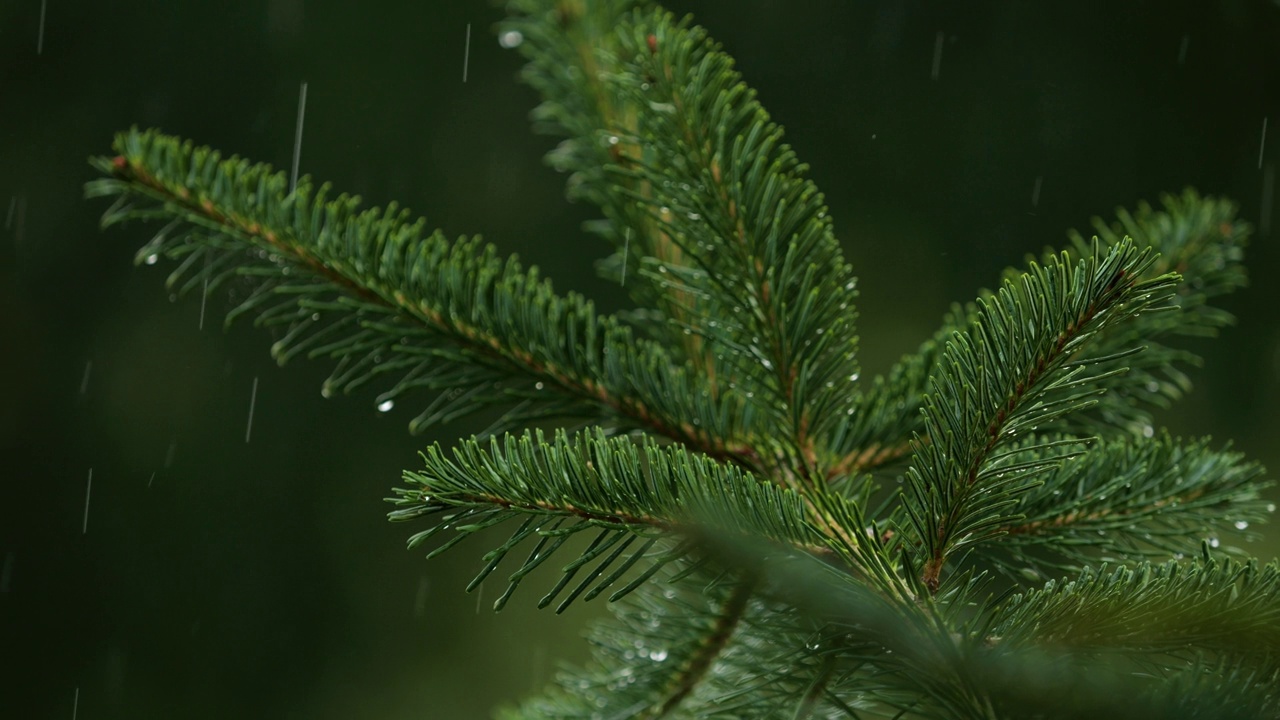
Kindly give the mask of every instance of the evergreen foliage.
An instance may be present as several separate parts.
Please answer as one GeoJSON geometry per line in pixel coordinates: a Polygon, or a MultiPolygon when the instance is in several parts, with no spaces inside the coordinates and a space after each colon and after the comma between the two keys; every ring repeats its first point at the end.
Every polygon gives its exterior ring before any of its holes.
{"type": "Polygon", "coordinates": [[[563,570],[539,607],[609,597],[617,617],[594,631],[594,661],[564,673],[547,693],[501,713],[505,718],[756,717],[1276,717],[1280,712],[1280,571],[1233,548],[1275,509],[1261,498],[1262,468],[1206,439],[1179,440],[1155,428],[1152,414],[1189,390],[1185,367],[1199,362],[1178,340],[1214,333],[1232,319],[1209,301],[1243,285],[1242,250],[1249,231],[1230,202],[1187,192],[1070,238],[1069,248],[1007,271],[998,288],[950,311],[938,332],[881,378],[859,380],[853,279],[820,194],[726,54],[701,29],[642,0],[511,0],[506,30],[522,34],[526,80],[543,94],[535,127],[564,138],[548,161],[569,176],[569,196],[598,204],[604,218],[591,226],[614,250],[599,268],[630,292],[636,309],[610,316],[474,237],[449,240],[395,205],[374,210],[305,178],[292,190],[284,173],[153,131],[122,132],[86,194],[116,198],[102,221],[158,220],[165,223],[136,259],[176,261],[167,283],[179,294],[213,293],[235,278],[252,289],[228,315],[280,330],[270,352],[282,364],[301,355],[335,362],[324,394],[376,387],[376,401],[419,402],[415,432],[497,405],[502,415],[486,432],[449,450],[433,444],[396,492],[392,520],[432,523],[409,541],[440,553],[485,528],[508,525],[510,537],[484,555],[472,588],[496,571],[509,578],[501,609],[530,571],[551,559],[563,570]],[[560,424],[551,437],[526,429],[534,422],[560,424]]]}

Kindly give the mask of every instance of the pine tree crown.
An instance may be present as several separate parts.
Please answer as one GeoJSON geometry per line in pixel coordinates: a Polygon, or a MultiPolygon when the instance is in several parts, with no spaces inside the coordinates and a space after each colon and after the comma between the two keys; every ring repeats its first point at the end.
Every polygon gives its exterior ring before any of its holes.
{"type": "Polygon", "coordinates": [[[547,161],[568,176],[568,195],[597,205],[604,217],[590,227],[613,248],[599,270],[625,287],[635,309],[608,315],[476,237],[447,238],[398,206],[365,209],[360,199],[185,140],[138,128],[119,135],[86,195],[114,198],[102,224],[141,220],[165,223],[136,258],[177,262],[166,283],[178,295],[212,294],[236,278],[253,287],[225,319],[247,316],[278,334],[270,353],[281,364],[300,356],[334,361],[324,395],[375,388],[375,402],[422,403],[410,426],[416,433],[495,406],[502,412],[487,430],[448,449],[433,443],[394,493],[391,519],[420,525],[409,546],[431,545],[430,558],[496,524],[513,529],[508,539],[486,553],[469,591],[496,572],[508,581],[494,608],[506,605],[527,575],[554,556],[562,571],[537,605],[562,609],[603,595],[616,604],[615,617],[594,631],[595,658],[503,718],[744,717],[1273,717],[1280,713],[1280,567],[1256,562],[1235,546],[1271,514],[1261,467],[1226,446],[1168,435],[1152,416],[1190,389],[1185,337],[1214,335],[1233,318],[1210,301],[1244,285],[1243,250],[1250,231],[1229,201],[1188,191],[1107,221],[1005,274],[996,288],[948,311],[938,332],[882,376],[861,380],[857,358],[856,285],[820,192],[722,49],[702,29],[644,0],[511,0],[503,33],[519,33],[527,82],[543,94],[534,127],[563,138],[547,161]]]}

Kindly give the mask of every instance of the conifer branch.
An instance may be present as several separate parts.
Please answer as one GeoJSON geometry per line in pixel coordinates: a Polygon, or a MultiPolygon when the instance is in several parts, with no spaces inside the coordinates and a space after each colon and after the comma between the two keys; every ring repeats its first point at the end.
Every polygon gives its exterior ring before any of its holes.
{"type": "Polygon", "coordinates": [[[738,457],[742,446],[729,443],[742,416],[733,399],[713,398],[700,381],[656,343],[637,339],[615,317],[598,315],[590,303],[574,293],[558,297],[534,267],[526,271],[513,259],[500,261],[494,248],[469,238],[450,243],[438,233],[428,234],[400,208],[359,210],[359,199],[343,195],[329,200],[327,186],[313,191],[307,177],[290,193],[285,175],[235,157],[225,161],[215,152],[156,133],[133,130],[116,139],[117,157],[94,162],[109,178],[89,184],[87,194],[119,198],[102,220],[106,226],[130,219],[159,217],[172,222],[138,253],[138,261],[162,254],[184,261],[170,278],[170,287],[210,292],[236,276],[249,278],[254,292],[228,315],[228,321],[247,312],[259,313],[259,324],[288,328],[271,350],[281,363],[299,354],[339,358],[338,368],[326,383],[326,396],[336,389],[350,391],[384,373],[401,373],[401,379],[377,399],[380,403],[421,387],[441,391],[468,385],[473,391],[461,398],[443,393],[412,425],[416,430],[495,403],[527,402],[494,426],[496,432],[517,422],[550,415],[600,415],[660,433],[719,457],[738,457]]]}
{"type": "Polygon", "coordinates": [[[641,312],[627,313],[627,317],[649,333],[678,347],[707,374],[713,391],[718,390],[715,372],[699,335],[679,332],[692,322],[688,314],[696,289],[676,288],[650,265],[680,268],[687,264],[683,252],[635,198],[650,198],[653,186],[642,180],[633,182],[608,174],[607,169],[641,155],[641,142],[637,130],[637,116],[649,108],[616,91],[611,81],[623,68],[621,41],[616,28],[630,20],[634,11],[651,6],[643,0],[607,0],[585,3],[556,0],[512,0],[507,4],[510,17],[501,28],[521,34],[520,50],[528,60],[522,78],[545,98],[534,113],[535,130],[566,137],[546,158],[558,170],[569,173],[568,197],[587,200],[601,207],[606,219],[588,226],[616,246],[617,253],[601,265],[602,275],[618,280],[642,308],[654,307],[660,310],[655,319],[641,312]]]}
{"type": "Polygon", "coordinates": [[[1184,444],[1164,433],[1153,441],[1139,444],[1124,438],[1101,443],[1049,471],[1038,485],[1020,497],[1015,520],[1001,529],[1005,536],[979,549],[978,558],[991,561],[1011,575],[1048,577],[1051,570],[1079,570],[1101,554],[1110,559],[1193,555],[1203,539],[1215,544],[1232,535],[1246,535],[1267,519],[1269,504],[1259,496],[1265,486],[1260,465],[1245,461],[1240,453],[1210,450],[1207,438],[1184,444]]]}
{"type": "MultiPolygon", "coordinates": [[[[1205,197],[1188,188],[1180,196],[1163,195],[1159,211],[1143,202],[1135,214],[1119,207],[1114,224],[1095,218],[1093,224],[1105,250],[1130,235],[1138,248],[1150,248],[1161,253],[1142,279],[1150,279],[1173,271],[1184,277],[1171,300],[1180,312],[1146,314],[1125,325],[1126,332],[1092,342],[1098,357],[1137,344],[1147,348],[1142,354],[1115,358],[1111,366],[1129,368],[1103,383],[1108,390],[1091,410],[1069,416],[1073,424],[1059,428],[1087,435],[1112,435],[1116,429],[1141,436],[1153,426],[1148,407],[1166,407],[1190,389],[1190,380],[1180,366],[1201,364],[1198,356],[1165,341],[1188,336],[1210,336],[1232,321],[1230,314],[1209,304],[1213,299],[1244,286],[1246,278],[1241,259],[1251,228],[1236,218],[1237,205],[1221,198],[1205,197]]],[[[828,477],[872,471],[905,456],[912,434],[923,431],[923,418],[918,412],[931,377],[953,332],[961,331],[973,321],[976,305],[956,305],[948,311],[938,332],[858,395],[850,413],[836,433],[828,477]]],[[[1074,257],[1091,257],[1096,248],[1082,233],[1069,232],[1074,257]]],[[[1021,271],[1006,270],[1005,279],[1016,278],[1021,271]]]]}
{"type": "Polygon", "coordinates": [[[700,30],[661,11],[638,13],[622,39],[622,56],[632,59],[615,82],[621,94],[642,110],[635,116],[642,154],[610,169],[612,175],[646,184],[650,194],[640,201],[689,261],[684,267],[659,267],[679,282],[700,289],[689,312],[699,320],[690,329],[706,338],[721,365],[717,372],[770,390],[756,393],[755,404],[772,419],[772,434],[790,440],[790,456],[778,464],[810,474],[831,423],[857,380],[852,302],[854,284],[850,268],[843,260],[821,194],[803,175],[807,169],[782,140],[782,129],[771,121],[732,66],[732,60],[700,30]]]}
{"type": "Polygon", "coordinates": [[[1066,255],[1043,266],[1035,265],[1016,281],[1009,279],[997,293],[980,301],[976,320],[966,333],[956,333],[946,349],[924,405],[925,435],[931,442],[917,442],[913,464],[907,475],[910,492],[903,501],[924,553],[921,568],[923,584],[936,593],[947,556],[995,535],[1032,473],[1048,469],[1063,457],[1039,458],[1026,467],[1015,454],[1002,454],[1000,463],[991,463],[997,448],[1056,419],[1091,405],[1099,381],[1119,371],[1095,372],[1083,357],[1092,336],[1164,301],[1176,280],[1170,275],[1139,282],[1154,258],[1123,241],[1104,255],[1097,252],[1073,266],[1066,255]]]}
{"type": "Polygon", "coordinates": [[[1189,647],[1247,661],[1265,663],[1273,660],[1275,648],[1280,646],[1280,566],[1212,559],[1205,545],[1202,561],[1187,566],[1172,562],[1160,565],[1142,564],[1134,568],[1085,569],[1075,581],[1049,582],[1043,589],[1016,595],[993,613],[983,632],[990,645],[1049,645],[1061,651],[1086,654],[1104,652],[1141,655],[1143,662],[1155,662],[1155,655],[1168,655],[1176,664],[1189,647]]]}
{"type": "MultiPolygon", "coordinates": [[[[523,516],[527,521],[507,543],[485,556],[486,566],[471,584],[476,587],[512,549],[525,540],[542,539],[526,563],[511,576],[510,587],[500,600],[499,608],[532,567],[544,562],[570,534],[598,529],[597,544],[567,567],[564,579],[539,605],[547,606],[579,569],[622,541],[617,550],[603,559],[557,608],[560,612],[583,592],[589,600],[620,579],[626,570],[642,560],[649,564],[640,581],[656,572],[662,565],[691,552],[687,543],[653,556],[647,554],[652,542],[623,558],[634,536],[651,537],[653,530],[697,540],[713,531],[737,538],[763,538],[812,554],[830,553],[801,495],[677,446],[661,446],[648,439],[638,448],[629,438],[608,438],[598,429],[571,437],[560,430],[549,444],[540,432],[491,440],[487,452],[473,439],[456,447],[450,461],[437,443],[424,452],[425,470],[404,473],[412,488],[400,490],[392,520],[409,520],[446,512],[434,526],[413,536],[409,543],[413,547],[447,529],[458,532],[444,547],[448,547],[479,530],[523,516]],[[625,564],[591,587],[618,560],[625,564]],[[543,548],[547,537],[559,538],[553,546],[543,548]]],[[[615,600],[639,585],[631,582],[610,597],[615,600]]]]}

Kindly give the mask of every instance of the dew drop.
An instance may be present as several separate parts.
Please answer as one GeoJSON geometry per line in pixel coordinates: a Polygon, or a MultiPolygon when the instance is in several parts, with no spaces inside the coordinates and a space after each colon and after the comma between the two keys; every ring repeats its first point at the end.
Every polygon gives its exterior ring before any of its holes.
{"type": "Polygon", "coordinates": [[[1234,527],[1238,530],[1243,530],[1248,529],[1249,525],[1248,521],[1244,520],[1239,520],[1234,523],[1234,527]]]}
{"type": "Polygon", "coordinates": [[[394,400],[388,399],[378,404],[377,407],[378,411],[385,413],[390,411],[394,406],[394,400]]]}
{"type": "Polygon", "coordinates": [[[650,652],[649,657],[655,662],[662,662],[666,660],[668,656],[668,652],[665,650],[657,650],[650,652]]]}
{"type": "Polygon", "coordinates": [[[544,389],[544,384],[542,381],[538,381],[535,385],[535,389],[540,390],[544,389]]]}
{"type": "Polygon", "coordinates": [[[517,47],[523,43],[523,36],[521,32],[514,30],[510,30],[499,35],[499,43],[502,48],[507,49],[511,49],[517,47]]]}
{"type": "Polygon", "coordinates": [[[158,254],[152,254],[146,257],[145,262],[148,265],[155,265],[158,260],[158,254]]]}
{"type": "Polygon", "coordinates": [[[854,373],[850,375],[849,380],[852,382],[856,382],[859,378],[859,373],[854,373]]]}
{"type": "Polygon", "coordinates": [[[1144,437],[1149,438],[1153,437],[1154,433],[1153,427],[1149,425],[1144,425],[1142,429],[1142,433],[1144,437]]]}
{"type": "Polygon", "coordinates": [[[1208,542],[1209,546],[1213,548],[1218,548],[1220,545],[1220,540],[1216,537],[1209,537],[1208,542]]]}

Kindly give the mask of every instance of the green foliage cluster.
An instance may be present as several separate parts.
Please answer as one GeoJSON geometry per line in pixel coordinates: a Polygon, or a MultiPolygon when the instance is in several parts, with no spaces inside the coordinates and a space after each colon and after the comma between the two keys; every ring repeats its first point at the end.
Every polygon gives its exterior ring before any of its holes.
{"type": "Polygon", "coordinates": [[[511,0],[505,31],[521,33],[527,81],[545,97],[533,115],[536,127],[564,138],[548,160],[568,175],[569,196],[597,204],[604,216],[589,227],[614,249],[599,270],[624,285],[635,309],[607,315],[476,238],[447,239],[396,206],[374,210],[305,178],[293,190],[283,173],[152,131],[123,132],[86,192],[116,198],[103,224],[140,219],[166,223],[137,256],[177,261],[168,283],[178,294],[250,287],[226,320],[248,314],[280,335],[270,351],[281,364],[299,355],[336,361],[325,395],[376,386],[378,402],[426,397],[413,431],[497,407],[489,430],[450,449],[432,445],[396,492],[391,519],[428,524],[409,544],[436,543],[432,556],[493,525],[514,527],[508,539],[485,554],[472,588],[497,571],[508,577],[502,608],[531,571],[554,557],[562,573],[538,604],[559,609],[606,594],[618,613],[594,633],[595,659],[503,717],[606,718],[657,717],[1273,717],[1280,713],[1280,577],[1233,547],[1275,509],[1259,497],[1262,470],[1234,451],[1156,430],[1152,413],[1188,391],[1186,336],[1211,335],[1232,319],[1209,301],[1244,284],[1241,252],[1249,231],[1230,202],[1187,192],[1097,227],[1097,236],[1008,271],[997,288],[948,313],[938,333],[880,378],[859,380],[854,283],[820,193],[724,52],[701,29],[641,0],[511,0]],[[553,438],[527,427],[556,422],[553,438]]]}

